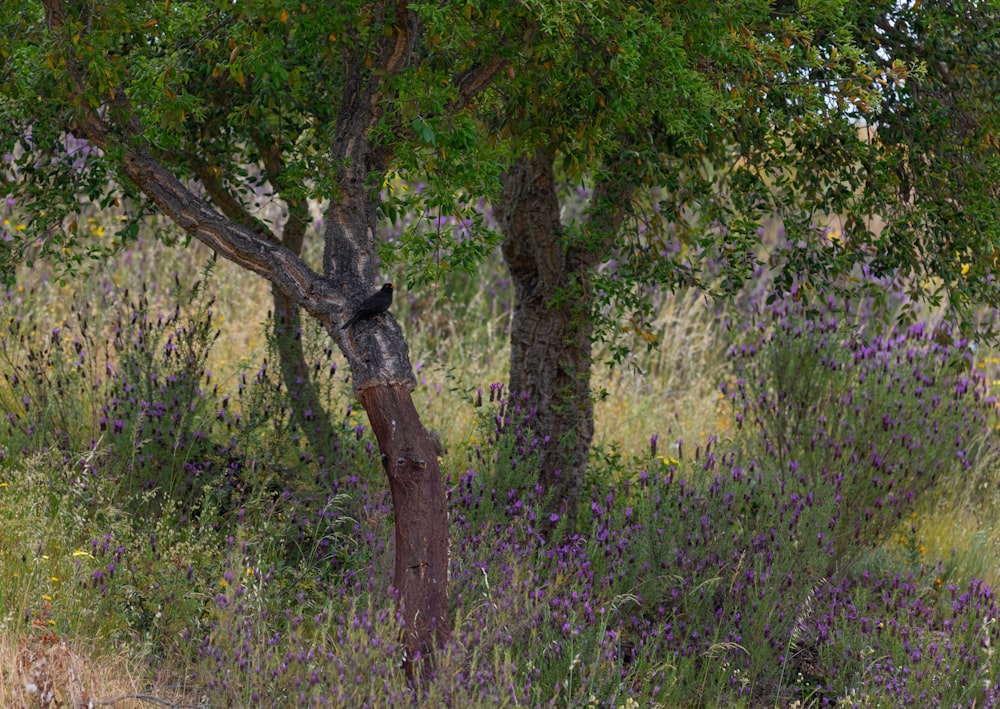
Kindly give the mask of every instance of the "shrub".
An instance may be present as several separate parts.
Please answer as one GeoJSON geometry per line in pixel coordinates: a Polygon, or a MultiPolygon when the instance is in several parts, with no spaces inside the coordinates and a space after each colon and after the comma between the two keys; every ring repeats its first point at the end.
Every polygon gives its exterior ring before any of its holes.
{"type": "Polygon", "coordinates": [[[970,353],[963,340],[953,344],[923,322],[882,335],[865,335],[862,325],[840,311],[832,298],[815,312],[791,298],[770,308],[769,315],[748,326],[742,342],[729,350],[736,380],[722,389],[735,407],[734,417],[743,434],[740,439],[749,457],[773,461],[783,485],[804,495],[828,495],[831,512],[828,535],[834,560],[843,564],[864,548],[876,546],[915,509],[922,497],[955,476],[973,471],[992,405],[984,377],[973,372],[970,353]]]}

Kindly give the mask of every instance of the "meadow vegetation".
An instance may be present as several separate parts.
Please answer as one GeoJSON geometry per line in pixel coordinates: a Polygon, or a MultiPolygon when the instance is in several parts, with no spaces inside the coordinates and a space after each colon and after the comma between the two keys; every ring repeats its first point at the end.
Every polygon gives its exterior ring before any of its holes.
{"type": "Polygon", "coordinates": [[[211,264],[204,251],[144,242],[68,286],[25,268],[0,303],[0,706],[79,706],[117,699],[116,706],[385,706],[663,706],[996,706],[997,568],[996,359],[931,319],[898,329],[882,328],[855,303],[790,297],[769,305],[751,292],[724,309],[691,292],[654,293],[658,346],[596,371],[597,431],[578,530],[547,539],[540,534],[546,492],[533,483],[540,442],[531,430],[532,411],[504,390],[511,286],[496,258],[473,277],[454,277],[398,295],[393,311],[404,328],[418,376],[417,407],[442,440],[450,506],[453,642],[438,652],[433,675],[412,687],[402,670],[399,628],[391,592],[392,508],[377,452],[342,362],[315,324],[301,332],[338,438],[320,457],[294,426],[267,333],[268,286],[227,263],[211,264]]]}

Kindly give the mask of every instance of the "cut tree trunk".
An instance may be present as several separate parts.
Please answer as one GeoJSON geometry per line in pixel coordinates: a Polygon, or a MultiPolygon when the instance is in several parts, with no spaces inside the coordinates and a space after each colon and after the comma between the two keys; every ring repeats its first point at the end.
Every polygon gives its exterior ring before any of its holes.
{"type": "Polygon", "coordinates": [[[422,426],[406,386],[371,386],[361,392],[360,399],[367,412],[382,453],[382,461],[389,481],[395,515],[395,555],[394,584],[399,596],[400,609],[407,623],[404,630],[409,661],[415,660],[417,649],[425,659],[432,654],[431,639],[438,648],[447,641],[450,631],[448,620],[448,533],[445,489],[440,473],[436,447],[422,426]]]}

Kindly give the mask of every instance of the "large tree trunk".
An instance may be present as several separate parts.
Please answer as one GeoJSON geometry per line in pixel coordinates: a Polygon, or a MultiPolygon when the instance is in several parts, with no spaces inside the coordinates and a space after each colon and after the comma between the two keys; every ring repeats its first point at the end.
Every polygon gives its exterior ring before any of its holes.
{"type": "Polygon", "coordinates": [[[564,516],[570,530],[574,526],[594,430],[590,384],[592,324],[588,271],[564,242],[551,154],[541,153],[518,160],[503,178],[499,217],[504,234],[503,253],[515,285],[515,298],[511,337],[509,400],[537,411],[530,424],[537,435],[547,441],[541,452],[540,481],[549,496],[548,511],[550,523],[564,516]]]}
{"type": "MultiPolygon", "coordinates": [[[[355,393],[366,410],[381,451],[393,501],[396,548],[393,583],[404,623],[405,667],[412,674],[415,658],[432,659],[432,650],[449,639],[451,630],[448,612],[449,533],[446,497],[436,450],[418,416],[410,394],[417,384],[401,329],[393,318],[380,315],[345,330],[324,323],[350,363],[355,393]]],[[[352,313],[376,286],[377,243],[376,234],[379,188],[391,157],[389,145],[373,145],[370,134],[381,118],[383,87],[377,75],[366,78],[365,63],[371,59],[360,50],[347,55],[344,92],[331,153],[337,166],[337,193],[328,206],[325,222],[323,269],[325,280],[350,298],[347,313],[352,313]]],[[[390,73],[409,60],[417,35],[415,15],[400,2],[398,9],[399,30],[384,39],[379,65],[390,73]]]]}
{"type": "Polygon", "coordinates": [[[498,217],[504,234],[502,249],[516,289],[511,336],[509,388],[512,402],[536,411],[530,426],[547,442],[542,452],[539,480],[548,493],[549,530],[564,520],[568,532],[574,529],[594,431],[594,412],[590,386],[595,303],[590,282],[594,267],[608,258],[632,197],[629,181],[621,179],[626,166],[623,158],[610,159],[608,169],[598,175],[587,213],[586,224],[575,234],[567,234],[561,223],[553,154],[540,150],[533,155],[520,158],[503,177],[498,217]]]}

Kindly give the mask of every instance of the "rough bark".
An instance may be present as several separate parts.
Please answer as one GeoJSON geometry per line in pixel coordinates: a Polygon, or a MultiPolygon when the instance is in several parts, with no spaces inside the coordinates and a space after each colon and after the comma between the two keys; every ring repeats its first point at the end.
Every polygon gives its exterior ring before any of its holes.
{"type": "Polygon", "coordinates": [[[574,529],[594,432],[593,405],[590,385],[594,328],[591,274],[594,267],[607,258],[632,193],[619,182],[613,168],[600,179],[594,191],[584,233],[570,239],[562,227],[552,154],[542,151],[518,159],[503,178],[498,216],[504,235],[502,250],[514,283],[515,299],[511,331],[510,398],[535,411],[531,424],[535,433],[547,441],[542,453],[539,480],[549,495],[547,512],[565,522],[568,530],[574,529]]]}
{"type": "Polygon", "coordinates": [[[499,217],[504,234],[503,252],[515,286],[515,299],[512,325],[509,390],[511,399],[537,411],[532,421],[533,431],[547,442],[542,451],[539,481],[549,496],[549,514],[565,515],[570,528],[574,524],[593,432],[593,407],[590,388],[592,321],[589,314],[586,276],[564,245],[551,155],[541,153],[518,160],[503,178],[499,217]]]}

